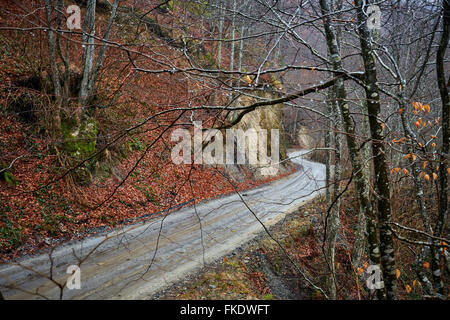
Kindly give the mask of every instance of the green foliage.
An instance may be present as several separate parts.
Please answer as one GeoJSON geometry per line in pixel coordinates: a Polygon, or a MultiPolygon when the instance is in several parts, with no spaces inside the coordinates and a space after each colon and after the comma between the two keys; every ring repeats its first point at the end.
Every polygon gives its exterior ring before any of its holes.
{"type": "Polygon", "coordinates": [[[8,206],[4,206],[1,203],[0,212],[0,247],[12,248],[16,248],[22,244],[23,238],[21,232],[22,230],[20,226],[18,226],[9,219],[7,218],[6,213],[11,211],[8,206]]]}
{"type": "Polygon", "coordinates": [[[68,215],[71,212],[70,207],[65,198],[58,194],[50,191],[50,187],[48,186],[35,191],[34,195],[41,206],[40,211],[40,215],[42,219],[42,223],[36,224],[34,226],[35,231],[43,231],[47,232],[49,236],[56,236],[60,233],[59,224],[63,222],[76,222],[73,218],[68,215]],[[54,213],[60,211],[61,208],[65,212],[63,215],[54,213]]]}
{"type": "Polygon", "coordinates": [[[146,185],[142,183],[137,183],[139,184],[133,184],[134,187],[141,191],[147,200],[148,201],[152,202],[154,205],[159,206],[160,203],[157,195],[151,186],[146,185]]]}
{"type": "MultiPolygon", "coordinates": [[[[68,162],[72,165],[77,164],[79,161],[84,160],[91,156],[95,151],[98,132],[98,125],[96,119],[87,117],[78,125],[71,121],[63,121],[61,125],[61,129],[64,139],[63,146],[64,154],[70,156],[70,161],[68,162]]],[[[81,167],[76,169],[73,173],[75,180],[80,183],[86,183],[90,181],[92,171],[94,170],[97,159],[92,159],[87,162],[81,167]]]]}
{"type": "Polygon", "coordinates": [[[72,157],[79,159],[83,159],[88,156],[92,154],[95,150],[97,134],[98,134],[97,122],[94,118],[87,118],[78,125],[75,124],[68,121],[62,123],[61,128],[64,138],[64,146],[65,150],[69,152],[72,157]]]}
{"type": "Polygon", "coordinates": [[[12,173],[8,171],[4,171],[2,174],[2,177],[7,184],[12,185],[17,185],[18,183],[18,181],[17,181],[12,173]]]}
{"type": "Polygon", "coordinates": [[[0,239],[6,241],[5,246],[8,247],[12,248],[16,248],[21,245],[23,241],[21,233],[22,228],[18,227],[14,227],[10,220],[6,219],[2,219],[4,226],[0,227],[0,239]]]}
{"type": "Polygon", "coordinates": [[[137,137],[133,137],[128,143],[131,149],[137,151],[144,151],[146,148],[145,143],[141,142],[137,137]]]}
{"type": "Polygon", "coordinates": [[[126,200],[119,199],[118,201],[124,205],[131,208],[134,207],[133,204],[130,203],[125,201],[126,200]]]}
{"type": "Polygon", "coordinates": [[[263,296],[262,299],[265,300],[274,300],[274,298],[273,294],[267,294],[263,296]]]}
{"type": "Polygon", "coordinates": [[[0,162],[0,170],[3,170],[5,171],[0,172],[0,180],[4,181],[9,185],[15,186],[19,184],[19,183],[12,173],[8,170],[4,170],[5,169],[8,168],[8,164],[7,166],[3,161],[1,164],[0,162]]]}
{"type": "Polygon", "coordinates": [[[169,2],[161,7],[167,9],[169,9],[167,10],[173,11],[175,7],[176,2],[177,2],[179,1],[169,0],[171,1],[167,1],[169,2]]]}
{"type": "Polygon", "coordinates": [[[171,0],[165,5],[163,7],[171,11],[174,11],[177,6],[179,6],[183,5],[186,10],[191,13],[200,16],[210,17],[211,15],[209,3],[207,0],[189,1],[171,0]]]}

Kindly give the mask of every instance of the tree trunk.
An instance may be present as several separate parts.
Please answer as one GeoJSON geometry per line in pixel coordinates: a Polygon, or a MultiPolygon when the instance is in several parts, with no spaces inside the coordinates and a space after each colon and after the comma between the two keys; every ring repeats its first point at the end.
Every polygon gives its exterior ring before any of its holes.
{"type": "MultiPolygon", "coordinates": [[[[235,66],[234,67],[235,47],[235,33],[236,35],[235,28],[235,18],[236,4],[236,0],[232,0],[232,13],[231,34],[231,38],[230,59],[230,71],[233,71],[235,66]]],[[[233,76],[231,76],[230,85],[229,83],[231,90],[233,87],[233,76]]],[[[233,97],[233,91],[231,91],[230,96],[231,100],[233,97]]]]}
{"type": "Polygon", "coordinates": [[[57,61],[57,49],[56,38],[53,29],[52,17],[53,9],[53,1],[49,0],[45,0],[45,9],[48,28],[47,37],[49,53],[51,78],[54,90],[55,103],[54,107],[55,109],[52,113],[52,122],[50,128],[50,132],[51,136],[56,137],[61,128],[61,124],[60,111],[62,100],[62,90],[60,82],[60,76],[57,61]]]}
{"type": "MultiPolygon", "coordinates": [[[[442,143],[439,167],[439,185],[440,189],[439,200],[439,214],[437,223],[433,234],[438,237],[443,237],[445,233],[448,215],[448,174],[447,172],[450,147],[450,135],[449,131],[450,121],[450,99],[447,85],[445,67],[444,63],[446,51],[449,43],[450,31],[450,0],[443,0],[443,30],[437,53],[436,61],[437,79],[441,98],[442,106],[441,118],[442,120],[442,143]]],[[[433,271],[434,280],[437,292],[443,295],[445,291],[439,264],[433,271]]],[[[434,258],[438,259],[441,257],[437,256],[434,258]]],[[[440,254],[436,251],[436,255],[440,254]]]]}
{"type": "Polygon", "coordinates": [[[106,30],[103,39],[103,43],[99,51],[98,56],[96,60],[95,65],[90,75],[88,80],[87,95],[92,97],[95,93],[95,86],[97,79],[98,73],[100,69],[103,65],[104,60],[107,46],[106,41],[108,41],[110,32],[116,16],[119,0],[114,0],[112,7],[111,12],[106,30]]]}
{"type": "MultiPolygon", "coordinates": [[[[358,147],[355,140],[356,132],[350,113],[349,107],[346,98],[346,90],[342,79],[336,81],[336,96],[342,120],[342,124],[346,134],[346,140],[352,165],[358,202],[359,204],[360,216],[365,216],[368,222],[367,226],[369,246],[369,254],[372,264],[376,265],[380,265],[380,251],[378,247],[378,243],[374,217],[371,204],[368,197],[369,194],[368,189],[369,184],[367,178],[364,174],[364,167],[359,154],[358,147]]],[[[326,39],[333,69],[337,71],[342,69],[342,64],[339,46],[337,36],[332,24],[330,14],[331,11],[328,0],[320,0],[320,4],[323,17],[326,39]]],[[[382,290],[377,290],[377,295],[379,299],[383,298],[382,290]]]]}
{"type": "MultiPolygon", "coordinates": [[[[422,222],[427,233],[432,235],[433,231],[428,214],[425,200],[422,182],[419,177],[420,169],[411,156],[410,160],[411,170],[411,174],[413,178],[417,204],[418,204],[419,212],[422,218],[422,222]]],[[[400,106],[404,111],[400,113],[401,121],[405,137],[408,137],[412,142],[417,143],[417,137],[411,129],[406,119],[405,114],[407,107],[406,99],[404,97],[404,87],[401,85],[399,96],[402,102],[400,106]]],[[[436,253],[438,258],[439,256],[436,250],[436,246],[433,244],[430,248],[432,259],[431,265],[433,269],[439,268],[439,258],[436,260],[436,253]]],[[[421,281],[428,284],[423,288],[427,291],[427,294],[432,294],[432,290],[430,290],[431,285],[423,272],[416,272],[420,277],[421,281]]],[[[422,269],[423,258],[425,257],[422,253],[417,259],[420,264],[416,267],[422,269]]],[[[411,144],[407,144],[407,151],[410,155],[414,152],[411,144]]],[[[428,236],[428,242],[434,243],[434,241],[428,236]]]]}
{"type": "Polygon", "coordinates": [[[221,40],[223,36],[223,29],[224,21],[223,12],[222,1],[220,0],[218,0],[219,10],[218,9],[219,19],[218,34],[219,38],[217,52],[217,66],[219,70],[221,68],[222,56],[222,42],[221,40]]]}
{"type": "MultiPolygon", "coordinates": [[[[217,2],[218,10],[217,9],[219,22],[218,29],[218,38],[219,38],[217,46],[217,69],[219,70],[221,69],[222,59],[222,44],[223,30],[224,20],[223,13],[222,0],[218,0],[217,2]]],[[[217,90],[215,90],[213,98],[213,105],[217,105],[217,90]]]]}
{"type": "Polygon", "coordinates": [[[238,66],[238,71],[241,72],[242,70],[243,53],[244,47],[244,38],[243,40],[245,33],[245,24],[246,23],[242,22],[240,30],[240,43],[239,47],[238,66]]]}
{"type": "Polygon", "coordinates": [[[362,0],[356,0],[359,35],[361,47],[361,52],[364,63],[365,71],[365,89],[372,143],[372,152],[374,159],[374,166],[375,182],[378,195],[378,214],[380,238],[381,263],[386,294],[387,299],[396,299],[396,285],[395,264],[393,240],[393,235],[389,225],[391,218],[390,197],[389,174],[386,160],[382,123],[377,120],[380,112],[380,99],[378,86],[376,64],[371,39],[371,34],[367,27],[366,22],[367,17],[365,16],[362,0]]]}
{"type": "MultiPolygon", "coordinates": [[[[357,228],[355,238],[353,253],[352,258],[352,262],[354,266],[359,266],[364,255],[366,247],[366,233],[368,229],[368,218],[365,213],[363,208],[360,208],[358,218],[357,228]]],[[[367,108],[365,102],[361,106],[362,114],[364,115],[362,121],[362,136],[366,137],[370,135],[370,131],[368,127],[367,108]]],[[[362,157],[362,161],[369,160],[371,157],[371,152],[370,147],[368,142],[363,147],[361,151],[362,157]]],[[[370,163],[366,162],[368,163],[363,163],[364,176],[366,177],[367,181],[370,181],[371,172],[370,167],[370,163]]],[[[362,196],[365,198],[370,199],[370,193],[368,187],[360,191],[366,193],[362,196]]],[[[377,241],[377,237],[375,237],[375,241],[377,241]]]]}
{"type": "MultiPolygon", "coordinates": [[[[340,130],[340,125],[338,105],[334,92],[331,90],[329,105],[330,114],[332,114],[335,122],[330,127],[330,131],[333,130],[333,144],[330,139],[329,147],[334,144],[334,154],[333,161],[328,160],[327,173],[328,174],[327,181],[328,204],[329,212],[326,223],[326,256],[329,274],[327,281],[330,299],[337,299],[336,286],[335,250],[337,235],[339,230],[340,220],[339,212],[340,208],[340,199],[335,198],[340,194],[341,164],[341,160],[340,156],[341,150],[341,144],[339,132],[340,130]],[[334,168],[332,171],[329,164],[334,163],[334,168]]],[[[331,159],[331,154],[328,155],[331,159]]]]}
{"type": "Polygon", "coordinates": [[[83,31],[82,39],[84,48],[83,57],[83,63],[82,77],[79,96],[80,99],[78,108],[75,114],[75,117],[78,123],[80,120],[82,111],[85,106],[90,98],[89,96],[89,80],[93,66],[94,57],[95,49],[94,41],[95,31],[95,16],[96,0],[87,0],[87,6],[83,26],[82,33],[83,31]]]}

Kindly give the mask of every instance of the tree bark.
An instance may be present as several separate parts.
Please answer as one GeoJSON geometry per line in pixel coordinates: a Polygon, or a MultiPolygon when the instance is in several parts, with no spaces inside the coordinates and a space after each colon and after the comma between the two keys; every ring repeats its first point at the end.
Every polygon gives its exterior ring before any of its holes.
{"type": "Polygon", "coordinates": [[[371,38],[371,34],[367,27],[366,22],[367,17],[364,12],[363,4],[363,0],[356,0],[357,14],[361,52],[364,63],[365,73],[365,89],[372,143],[372,152],[374,159],[374,167],[375,181],[378,199],[378,216],[380,239],[381,264],[383,275],[383,280],[387,299],[396,299],[396,293],[397,287],[396,283],[393,235],[389,225],[391,219],[390,196],[389,175],[384,144],[383,129],[382,124],[378,119],[381,107],[380,102],[376,65],[371,38]]]}
{"type": "MultiPolygon", "coordinates": [[[[440,237],[445,233],[448,214],[448,174],[447,172],[450,147],[450,135],[449,131],[450,121],[450,99],[447,85],[444,61],[447,48],[449,43],[450,31],[450,0],[443,0],[443,27],[442,34],[437,53],[436,62],[437,79],[442,105],[441,117],[442,121],[442,143],[439,166],[439,187],[440,191],[439,198],[439,214],[436,226],[434,231],[434,235],[440,237]]],[[[439,294],[444,294],[444,287],[441,272],[439,264],[433,271],[433,275],[436,289],[439,294]]],[[[436,255],[440,254],[436,251],[436,255]]],[[[434,257],[438,259],[441,257],[434,257]]]]}
{"type": "MultiPolygon", "coordinates": [[[[380,251],[378,247],[378,241],[373,213],[372,206],[368,197],[369,194],[368,189],[369,184],[367,178],[364,174],[364,167],[359,154],[358,147],[356,143],[356,132],[350,112],[346,97],[347,95],[343,81],[336,81],[336,96],[342,120],[342,124],[346,134],[346,140],[352,165],[358,202],[359,204],[360,216],[365,216],[368,222],[367,225],[369,248],[369,257],[373,264],[380,265],[380,251]]],[[[338,71],[343,69],[337,36],[332,24],[330,14],[331,11],[328,0],[320,0],[320,4],[323,17],[324,26],[326,39],[333,69],[338,71]]],[[[383,298],[382,290],[377,290],[377,295],[379,299],[383,298]]]]}
{"type": "Polygon", "coordinates": [[[79,96],[80,100],[79,106],[76,115],[77,120],[79,123],[81,115],[82,109],[87,103],[90,97],[88,96],[89,92],[89,80],[93,66],[95,47],[94,43],[95,29],[95,16],[96,0],[87,0],[87,6],[83,26],[82,33],[83,31],[82,39],[84,47],[83,58],[83,62],[82,77],[79,96]]]}
{"type": "MultiPolygon", "coordinates": [[[[223,30],[224,20],[223,13],[222,0],[217,0],[217,4],[218,8],[217,13],[218,11],[218,17],[219,21],[218,28],[218,38],[219,38],[217,46],[217,69],[219,70],[221,69],[222,59],[222,44],[223,30]]],[[[213,98],[213,105],[217,105],[217,90],[215,90],[213,98]]]]}
{"type": "MultiPolygon", "coordinates": [[[[420,179],[420,169],[414,160],[410,156],[411,174],[413,178],[415,194],[416,194],[416,200],[422,220],[423,226],[428,234],[432,235],[433,231],[427,210],[424,194],[422,182],[420,179]]],[[[405,136],[415,143],[417,142],[417,137],[411,129],[405,117],[405,112],[401,112],[400,115],[403,129],[405,136]]],[[[427,241],[433,244],[430,248],[432,259],[431,265],[433,270],[439,267],[439,259],[435,258],[439,256],[436,251],[436,244],[434,240],[428,237],[427,241]]],[[[427,294],[432,294],[432,287],[423,272],[416,272],[421,277],[421,281],[428,284],[423,288],[427,291],[427,294]]],[[[404,95],[404,88],[402,84],[399,95],[402,103],[399,107],[405,111],[407,110],[407,104],[404,95]]],[[[424,254],[418,256],[418,262],[422,262],[421,264],[416,267],[422,268],[424,254]]],[[[412,146],[408,143],[407,147],[407,151],[410,155],[414,153],[412,146]]],[[[436,285],[436,279],[434,278],[434,281],[436,285]]]]}
{"type": "MultiPolygon", "coordinates": [[[[235,41],[235,33],[236,35],[235,28],[235,18],[236,4],[236,0],[232,0],[232,11],[231,34],[231,38],[230,59],[230,71],[233,71],[235,66],[234,67],[235,49],[236,48],[235,41]]],[[[231,76],[230,84],[230,88],[233,88],[233,79],[231,76]]],[[[230,99],[234,98],[233,97],[233,91],[231,91],[230,95],[230,99]]]]}
{"type": "Polygon", "coordinates": [[[111,29],[115,19],[119,2],[119,0],[114,0],[111,11],[106,30],[103,39],[103,43],[99,51],[98,56],[95,63],[95,66],[89,76],[88,82],[87,93],[88,96],[93,96],[95,93],[95,87],[99,70],[103,65],[104,60],[107,46],[105,41],[108,41],[111,29]]]}
{"type": "MultiPolygon", "coordinates": [[[[353,253],[352,258],[352,262],[354,266],[359,266],[364,255],[366,247],[367,237],[368,224],[367,220],[369,219],[364,212],[364,208],[360,208],[358,218],[357,228],[355,238],[353,253]]],[[[370,131],[368,127],[367,108],[364,102],[361,106],[362,114],[364,114],[362,121],[362,136],[366,137],[370,135],[370,131]]],[[[363,162],[371,158],[371,152],[369,143],[366,143],[363,147],[361,151],[362,159],[363,162]]],[[[370,181],[371,173],[370,166],[370,162],[366,162],[368,163],[363,163],[363,174],[368,181],[370,181]]],[[[366,189],[359,191],[366,193],[362,196],[370,200],[370,191],[367,185],[366,189]]],[[[373,240],[377,242],[377,236],[373,240]]]]}
{"type": "Polygon", "coordinates": [[[338,105],[333,89],[330,94],[329,108],[330,112],[333,115],[334,125],[332,123],[329,131],[332,131],[333,143],[330,138],[329,145],[330,147],[334,145],[334,154],[333,161],[331,161],[331,154],[327,155],[330,159],[327,159],[327,193],[329,213],[326,223],[326,256],[329,273],[327,281],[328,285],[329,295],[331,299],[337,299],[336,284],[335,251],[336,241],[340,224],[340,218],[339,214],[340,206],[340,199],[338,197],[340,193],[341,165],[341,159],[340,155],[341,151],[341,141],[339,133],[341,125],[340,124],[338,105]],[[334,163],[333,170],[331,170],[331,163],[334,163]]]}
{"type": "Polygon", "coordinates": [[[51,126],[50,133],[54,138],[60,130],[61,126],[60,110],[62,101],[62,90],[60,82],[60,77],[57,60],[57,47],[56,38],[53,30],[52,15],[54,6],[52,0],[45,0],[45,9],[48,28],[47,37],[48,47],[49,51],[50,75],[53,86],[54,92],[53,92],[55,100],[55,109],[52,113],[52,122],[51,126]]]}

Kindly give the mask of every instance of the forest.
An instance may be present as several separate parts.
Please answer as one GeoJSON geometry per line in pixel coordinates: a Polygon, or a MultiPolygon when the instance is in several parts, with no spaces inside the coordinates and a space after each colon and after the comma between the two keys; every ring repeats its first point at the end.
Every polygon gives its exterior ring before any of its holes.
{"type": "Polygon", "coordinates": [[[7,299],[328,300],[446,300],[450,298],[449,206],[450,150],[450,0],[1,0],[0,5],[0,300],[7,299]]]}

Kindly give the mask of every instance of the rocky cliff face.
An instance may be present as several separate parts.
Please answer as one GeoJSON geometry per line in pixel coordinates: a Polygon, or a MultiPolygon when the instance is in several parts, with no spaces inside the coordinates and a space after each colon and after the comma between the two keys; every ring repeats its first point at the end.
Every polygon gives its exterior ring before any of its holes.
{"type": "MultiPolygon", "coordinates": [[[[231,128],[236,131],[241,130],[247,134],[245,145],[246,154],[245,159],[253,175],[256,179],[285,173],[288,167],[287,163],[278,163],[286,158],[286,147],[282,122],[283,112],[283,105],[280,104],[271,106],[261,107],[245,115],[237,125],[231,128]],[[251,156],[247,153],[258,149],[257,163],[253,163],[249,161],[251,156]],[[272,154],[272,152],[277,152],[277,154],[272,154]]],[[[272,99],[276,98],[272,93],[264,91],[254,91],[247,96],[243,96],[237,99],[237,105],[250,105],[258,100],[256,96],[265,99],[272,99]]],[[[238,112],[231,113],[229,118],[237,117],[238,112]]],[[[231,171],[235,171],[237,168],[227,168],[231,171]]]]}
{"type": "Polygon", "coordinates": [[[322,150],[325,146],[325,142],[323,136],[323,131],[312,128],[309,128],[305,126],[299,126],[298,130],[296,134],[297,142],[301,149],[306,149],[311,150],[320,149],[305,155],[306,159],[317,162],[325,163],[326,157],[326,151],[322,150]]]}

